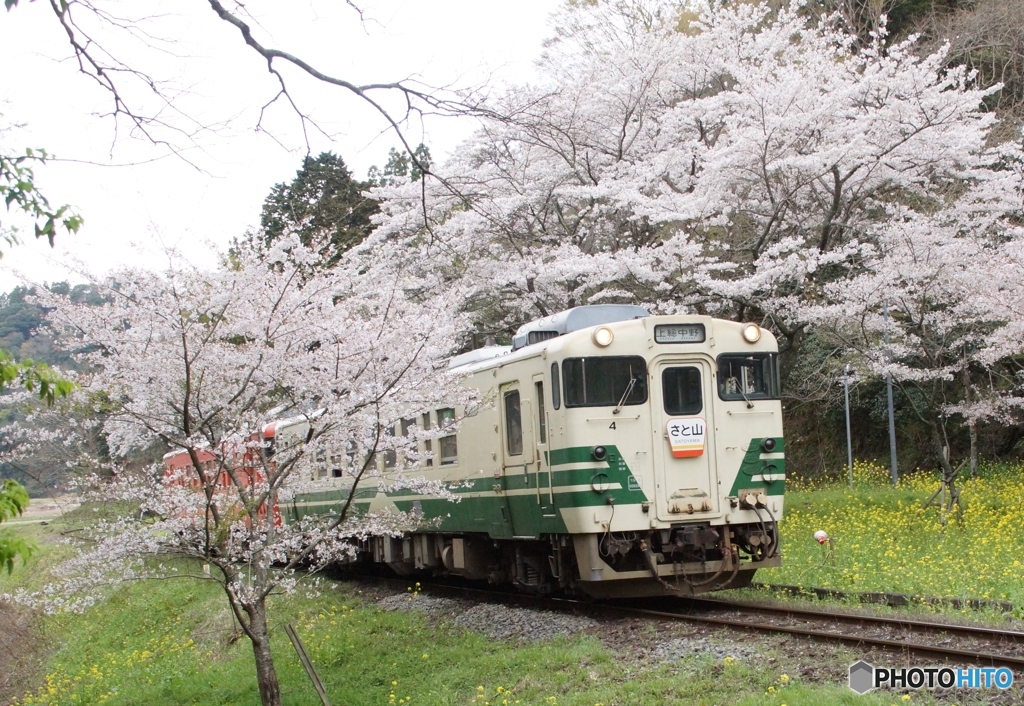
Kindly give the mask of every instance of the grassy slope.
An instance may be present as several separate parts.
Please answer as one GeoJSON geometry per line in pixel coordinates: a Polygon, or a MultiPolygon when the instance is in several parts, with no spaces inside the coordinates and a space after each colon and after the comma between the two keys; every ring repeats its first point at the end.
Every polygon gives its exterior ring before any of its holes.
{"type": "MultiPolygon", "coordinates": [[[[275,628],[275,656],[286,704],[319,703],[281,628],[286,621],[297,625],[335,704],[544,704],[583,705],[692,703],[758,705],[843,703],[876,704],[905,703],[892,693],[857,697],[842,684],[802,684],[782,677],[787,658],[781,654],[775,666],[693,657],[668,666],[644,663],[631,653],[617,653],[589,636],[518,646],[431,622],[419,613],[387,613],[343,583],[314,599],[297,596],[277,597],[270,611],[275,628]]],[[[1024,470],[993,469],[964,489],[966,526],[937,530],[937,512],[917,510],[935,479],[911,479],[897,490],[887,489],[877,470],[861,466],[854,492],[836,486],[793,492],[784,528],[786,566],[759,579],[860,590],[897,590],[934,595],[987,595],[1023,603],[1019,564],[997,534],[1021,525],[1024,470]],[[840,538],[835,564],[825,563],[811,534],[820,527],[840,538]]],[[[38,674],[26,675],[30,690],[23,703],[200,704],[258,704],[250,647],[244,638],[228,644],[233,625],[217,585],[178,580],[123,586],[99,607],[84,614],[41,618],[40,629],[50,645],[38,674]]],[[[41,586],[48,566],[68,550],[51,544],[55,527],[21,526],[43,545],[32,564],[0,577],[0,593],[16,585],[41,586]]],[[[912,703],[929,703],[931,695],[915,692],[912,703]]],[[[817,648],[808,647],[811,662],[817,648]]]]}
{"type": "MultiPolygon", "coordinates": [[[[456,629],[447,624],[431,625],[421,613],[382,612],[341,585],[314,599],[290,597],[277,600],[272,610],[278,625],[293,621],[313,658],[334,704],[561,704],[565,705],[694,703],[699,704],[753,704],[891,703],[891,697],[857,698],[842,685],[826,687],[784,683],[781,674],[747,665],[695,658],[672,665],[643,665],[615,654],[590,636],[518,646],[456,629]]],[[[20,703],[199,704],[258,704],[250,649],[245,639],[226,645],[231,626],[216,586],[183,581],[166,581],[125,587],[100,607],[83,615],[53,618],[50,627],[59,642],[39,688],[20,703]]],[[[274,648],[285,704],[317,704],[316,697],[282,630],[277,630],[274,648]]]]}

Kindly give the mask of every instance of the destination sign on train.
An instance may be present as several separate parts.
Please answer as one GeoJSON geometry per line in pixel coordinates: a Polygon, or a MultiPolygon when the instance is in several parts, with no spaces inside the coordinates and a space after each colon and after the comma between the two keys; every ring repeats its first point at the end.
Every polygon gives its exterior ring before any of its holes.
{"type": "Polygon", "coordinates": [[[668,325],[660,325],[655,327],[655,340],[659,343],[700,343],[705,341],[705,329],[703,324],[670,324],[668,325]]]}

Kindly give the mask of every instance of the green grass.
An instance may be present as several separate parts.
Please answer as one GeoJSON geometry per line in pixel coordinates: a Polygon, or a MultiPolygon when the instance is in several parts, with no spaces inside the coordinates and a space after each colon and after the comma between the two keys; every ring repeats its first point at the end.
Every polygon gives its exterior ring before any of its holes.
{"type": "Polygon", "coordinates": [[[890,486],[887,470],[878,465],[855,463],[856,481],[853,490],[841,482],[797,489],[787,493],[786,516],[781,525],[783,538],[783,567],[759,572],[758,581],[824,587],[860,592],[897,592],[920,596],[994,599],[1012,602],[1019,618],[1024,608],[1024,564],[1016,546],[1024,520],[1024,464],[983,467],[979,479],[962,481],[963,525],[953,517],[943,528],[937,504],[924,511],[921,506],[939,486],[936,473],[919,473],[901,478],[898,488],[890,486]],[[825,550],[812,537],[819,528],[837,539],[834,557],[826,561],[825,550]]]}
{"type": "MultiPolygon", "coordinates": [[[[404,706],[409,704],[610,706],[614,704],[739,704],[743,706],[792,706],[800,704],[905,704],[902,695],[890,692],[857,697],[840,678],[832,683],[800,681],[801,668],[818,661],[821,649],[808,644],[803,658],[794,658],[778,641],[766,640],[761,659],[728,663],[696,655],[667,665],[644,661],[634,650],[615,650],[589,635],[521,645],[499,641],[432,620],[417,612],[384,612],[358,592],[358,587],[342,583],[313,598],[298,595],[275,597],[270,608],[275,659],[285,704],[315,704],[319,702],[282,628],[294,623],[318,669],[333,704],[404,706]]],[[[861,464],[855,489],[834,485],[790,491],[783,529],[785,567],[759,574],[759,580],[865,591],[893,590],[921,594],[1003,598],[1024,606],[1021,571],[1011,542],[1021,527],[1024,472],[1020,467],[986,469],[982,479],[964,485],[965,526],[938,527],[936,510],[919,511],[920,503],[933,490],[934,476],[908,479],[895,490],[886,486],[882,469],[861,464]],[[839,538],[835,563],[825,563],[812,533],[821,527],[839,538]]],[[[258,704],[251,648],[245,637],[229,643],[234,626],[219,585],[180,578],[120,586],[105,602],[83,614],[41,617],[39,628],[48,643],[38,674],[26,675],[28,687],[18,702],[37,704],[258,704]]],[[[70,550],[53,542],[66,524],[12,526],[38,542],[40,552],[10,576],[0,573],[0,594],[18,585],[37,590],[46,581],[47,569],[70,550]]],[[[862,655],[840,650],[829,657],[839,671],[862,655]]],[[[650,627],[634,639],[648,646],[663,637],[650,627]]],[[[991,693],[961,694],[959,703],[984,703],[991,693]]],[[[929,692],[912,693],[910,703],[934,703],[929,692]]],[[[82,522],[74,515],[63,522],[82,522]]]]}
{"type": "MultiPolygon", "coordinates": [[[[761,705],[842,703],[857,704],[891,704],[892,695],[857,698],[843,685],[806,685],[761,665],[693,658],[670,665],[643,664],[630,654],[616,654],[588,635],[519,646],[453,628],[450,624],[432,624],[418,612],[384,612],[365,601],[349,586],[341,585],[312,600],[295,596],[277,599],[270,610],[278,626],[273,646],[284,699],[286,704],[315,704],[319,701],[279,625],[294,622],[335,704],[493,704],[559,704],[565,706],[672,703],[761,705]]],[[[51,630],[61,640],[38,689],[19,701],[26,704],[258,704],[250,647],[244,638],[229,646],[225,641],[231,625],[217,586],[181,580],[125,586],[100,607],[82,614],[52,618],[51,630]]]]}

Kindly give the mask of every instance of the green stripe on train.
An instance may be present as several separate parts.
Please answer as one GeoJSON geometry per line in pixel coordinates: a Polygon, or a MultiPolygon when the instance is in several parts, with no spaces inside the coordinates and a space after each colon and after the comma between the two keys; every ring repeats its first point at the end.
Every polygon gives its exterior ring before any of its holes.
{"type": "MultiPolygon", "coordinates": [[[[559,510],[576,508],[605,506],[610,496],[617,505],[641,503],[648,500],[616,446],[608,445],[606,459],[598,461],[593,458],[592,445],[550,450],[547,457],[553,470],[527,473],[508,472],[498,477],[475,478],[450,484],[449,490],[462,500],[456,503],[437,498],[423,497],[408,489],[383,494],[375,487],[361,487],[356,492],[356,507],[367,508],[371,500],[379,496],[387,497],[400,510],[409,511],[418,504],[425,517],[435,519],[437,528],[443,531],[486,532],[496,537],[529,536],[566,531],[559,510]],[[586,468],[560,470],[556,467],[571,464],[591,464],[586,468]]],[[[752,438],[738,470],[730,494],[734,496],[743,488],[763,487],[768,495],[783,495],[785,480],[764,480],[762,476],[785,475],[785,459],[761,459],[763,438],[752,438]]],[[[289,519],[294,520],[311,513],[331,512],[348,498],[346,489],[330,489],[297,496],[292,503],[282,503],[282,510],[289,519]]],[[[784,453],[783,437],[774,437],[776,444],[773,453],[784,453]]]]}
{"type": "MultiPolygon", "coordinates": [[[[382,493],[376,488],[359,488],[356,493],[356,507],[366,507],[370,498],[385,496],[400,510],[409,511],[417,507],[438,531],[485,532],[497,538],[516,536],[537,536],[544,533],[567,532],[560,509],[606,506],[610,497],[617,504],[636,504],[649,500],[616,447],[607,445],[607,457],[600,462],[592,458],[592,446],[552,450],[549,457],[553,470],[527,473],[508,472],[496,478],[476,478],[450,484],[450,491],[461,498],[460,502],[421,496],[409,490],[382,493]],[[591,463],[590,468],[557,470],[556,465],[591,463]]],[[[291,503],[282,503],[282,511],[292,522],[308,514],[331,512],[347,499],[349,493],[342,488],[297,495],[291,503]]]]}
{"type": "MultiPolygon", "coordinates": [[[[747,489],[764,487],[767,495],[784,495],[785,458],[761,459],[761,454],[766,453],[762,446],[764,438],[752,438],[736,475],[735,480],[729,495],[736,497],[741,489],[747,489]],[[766,475],[774,476],[783,475],[782,479],[771,481],[761,479],[766,475]]],[[[776,444],[771,453],[776,454],[784,453],[784,437],[772,437],[776,444]]]]}

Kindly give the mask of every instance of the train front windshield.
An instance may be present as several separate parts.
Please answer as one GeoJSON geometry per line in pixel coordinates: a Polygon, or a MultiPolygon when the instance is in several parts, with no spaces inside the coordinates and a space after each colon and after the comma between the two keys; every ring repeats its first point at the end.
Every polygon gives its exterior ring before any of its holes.
{"type": "Polygon", "coordinates": [[[777,353],[754,353],[752,354],[724,354],[718,357],[718,379],[719,395],[722,400],[778,399],[780,395],[779,380],[777,364],[777,353]]]}
{"type": "Polygon", "coordinates": [[[603,357],[569,358],[563,361],[564,399],[567,407],[588,407],[644,404],[647,400],[647,374],[646,361],[641,356],[607,356],[603,357]]]}

